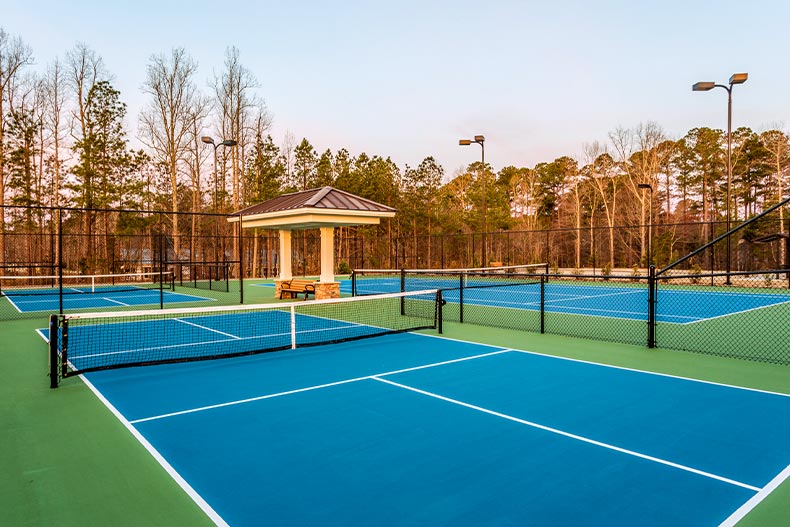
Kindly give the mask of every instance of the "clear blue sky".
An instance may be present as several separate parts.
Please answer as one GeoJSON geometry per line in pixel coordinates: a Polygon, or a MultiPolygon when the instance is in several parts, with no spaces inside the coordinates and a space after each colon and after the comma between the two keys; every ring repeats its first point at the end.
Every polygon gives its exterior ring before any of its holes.
{"type": "Polygon", "coordinates": [[[149,57],[182,45],[200,65],[199,76],[206,89],[215,71],[221,70],[226,46],[238,46],[243,64],[259,79],[261,95],[274,117],[273,136],[279,144],[287,131],[310,140],[319,153],[327,148],[391,156],[399,166],[416,166],[425,156],[433,155],[449,174],[479,157],[479,148],[458,147],[458,139],[481,133],[486,136],[486,159],[496,170],[506,165],[529,166],[564,155],[581,156],[583,143],[607,140],[607,133],[619,126],[630,128],[652,119],[674,138],[697,126],[726,128],[726,91],[693,93],[690,86],[697,80],[724,82],[735,72],[749,72],[749,82],[735,89],[733,127],[748,126],[758,131],[777,123],[790,124],[789,1],[778,1],[531,1],[403,0],[395,2],[339,1],[177,2],[141,0],[134,2],[0,0],[0,26],[29,43],[41,68],[81,40],[102,56],[128,106],[132,131],[144,100],[140,91],[149,57]]]}

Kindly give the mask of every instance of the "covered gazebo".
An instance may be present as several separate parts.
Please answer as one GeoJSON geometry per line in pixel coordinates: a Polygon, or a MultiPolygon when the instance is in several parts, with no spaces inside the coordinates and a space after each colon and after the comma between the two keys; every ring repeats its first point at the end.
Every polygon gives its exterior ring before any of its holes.
{"type": "Polygon", "coordinates": [[[319,229],[321,242],[320,279],[315,285],[317,299],[339,297],[339,284],[334,277],[334,227],[379,224],[381,218],[393,218],[397,209],[327,186],[320,188],[286,194],[233,213],[227,220],[232,223],[241,221],[242,228],[260,228],[279,231],[280,274],[276,282],[276,293],[279,294],[281,282],[292,279],[291,242],[291,233],[295,230],[319,229]]]}

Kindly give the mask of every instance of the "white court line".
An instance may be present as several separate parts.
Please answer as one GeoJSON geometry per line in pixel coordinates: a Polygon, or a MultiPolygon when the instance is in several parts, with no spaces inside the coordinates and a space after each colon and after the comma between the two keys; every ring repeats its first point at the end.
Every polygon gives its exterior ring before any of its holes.
{"type": "MultiPolygon", "coordinates": [[[[554,314],[561,314],[576,315],[641,322],[647,322],[647,312],[635,312],[597,308],[586,308],[574,306],[555,305],[547,307],[547,312],[554,314]],[[643,318],[632,318],[617,315],[638,315],[643,318]],[[596,314],[584,313],[584,311],[606,313],[610,314],[596,314]],[[556,310],[561,308],[563,311],[556,310]]],[[[538,308],[540,304],[533,301],[522,303],[484,299],[475,299],[467,300],[465,296],[465,305],[488,306],[495,304],[516,309],[526,309],[532,311],[538,311],[538,309],[532,309],[526,308],[523,306],[530,306],[538,308]]],[[[668,315],[663,314],[657,315],[661,320],[658,321],[668,324],[684,325],[689,322],[676,322],[664,319],[671,318],[687,319],[692,317],[677,315],[668,315]]],[[[459,303],[454,300],[447,301],[455,304],[459,303]]],[[[695,322],[700,320],[698,318],[692,321],[695,322]]]]}
{"type": "Polygon", "coordinates": [[[790,478],[790,466],[788,466],[773,479],[754,496],[738,509],[729,517],[718,526],[720,527],[733,527],[787,479],[790,478]]]}
{"type": "Polygon", "coordinates": [[[240,340],[243,338],[229,333],[224,332],[211,328],[198,324],[193,323],[179,318],[174,318],[173,320],[178,322],[212,332],[226,336],[233,338],[232,339],[240,340]]]}
{"type": "Polygon", "coordinates": [[[365,376],[347,379],[330,383],[259,396],[200,407],[129,421],[133,424],[208,410],[252,402],[266,399],[321,389],[334,386],[372,379],[377,376],[392,375],[412,371],[429,368],[486,357],[513,351],[508,349],[499,349],[498,351],[434,363],[365,376]]]}
{"type": "Polygon", "coordinates": [[[583,442],[643,459],[692,473],[757,492],[759,488],[721,476],[659,458],[598,441],[526,420],[453,399],[381,378],[373,377],[374,380],[444,401],[508,420],[583,442]]]}
{"type": "Polygon", "coordinates": [[[11,298],[10,296],[6,295],[4,295],[12,306],[20,313],[24,313],[23,312],[16,304],[11,298]]]}
{"type": "MultiPolygon", "coordinates": [[[[580,363],[599,367],[608,368],[680,380],[696,383],[752,392],[788,398],[790,394],[722,383],[670,374],[620,366],[561,356],[513,348],[509,348],[510,351],[552,359],[580,363]]],[[[411,333],[419,336],[469,344],[474,344],[479,346],[499,349],[501,346],[490,344],[486,344],[458,339],[441,335],[434,335],[426,333],[411,333]]]]}
{"type": "Polygon", "coordinates": [[[790,300],[785,302],[778,302],[773,304],[769,304],[748,309],[741,311],[737,311],[723,314],[712,317],[699,319],[689,322],[684,323],[680,323],[680,325],[687,325],[694,324],[711,320],[728,317],[734,315],[740,314],[767,308],[777,306],[784,304],[790,303],[790,300]]]}
{"type": "Polygon", "coordinates": [[[129,304],[122,302],[106,297],[101,297],[101,299],[114,303],[115,303],[122,306],[129,307],[129,304]]]}
{"type": "Polygon", "coordinates": [[[184,491],[218,527],[229,527],[229,525],[194,489],[151,444],[104,396],[84,375],[79,375],[82,380],[97,397],[151,455],[184,491]]]}

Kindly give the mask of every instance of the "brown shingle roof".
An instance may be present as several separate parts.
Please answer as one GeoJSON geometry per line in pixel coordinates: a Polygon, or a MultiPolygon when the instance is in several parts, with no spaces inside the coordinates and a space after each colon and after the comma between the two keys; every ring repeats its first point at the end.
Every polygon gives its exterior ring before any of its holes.
{"type": "Polygon", "coordinates": [[[380,212],[395,212],[396,209],[329,186],[282,195],[267,201],[249,207],[233,213],[232,217],[242,215],[246,216],[311,207],[325,209],[380,212]]]}

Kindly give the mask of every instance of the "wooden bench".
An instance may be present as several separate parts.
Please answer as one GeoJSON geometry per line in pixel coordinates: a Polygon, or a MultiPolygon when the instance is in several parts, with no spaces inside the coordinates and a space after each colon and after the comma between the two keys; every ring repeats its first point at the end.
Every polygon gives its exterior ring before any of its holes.
{"type": "Polygon", "coordinates": [[[288,293],[290,298],[298,298],[298,294],[304,294],[305,301],[311,293],[315,296],[315,285],[314,281],[305,279],[291,279],[293,280],[283,281],[280,286],[280,299],[282,299],[284,293],[288,293]]]}

